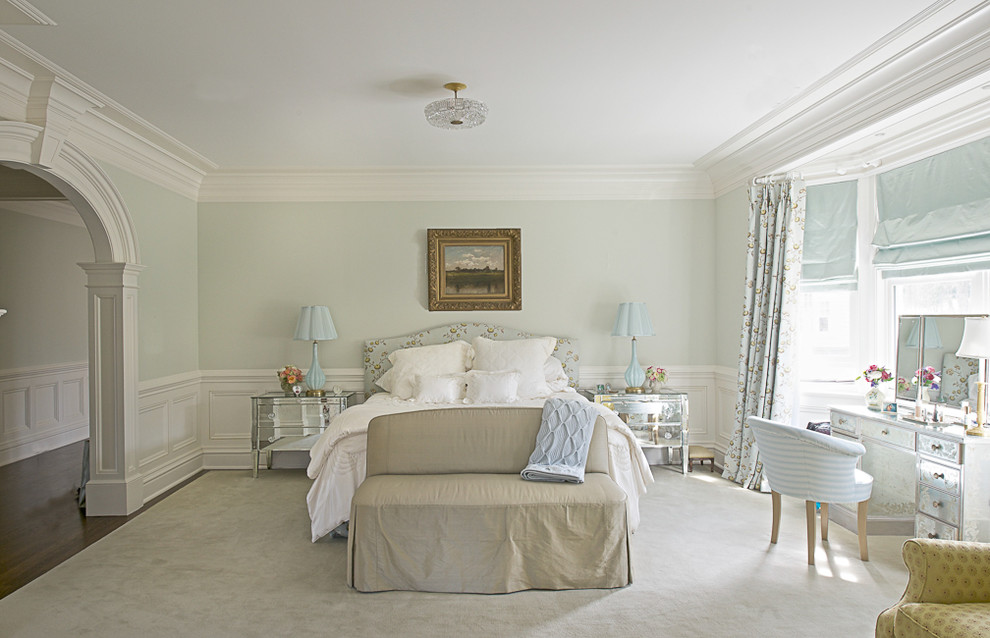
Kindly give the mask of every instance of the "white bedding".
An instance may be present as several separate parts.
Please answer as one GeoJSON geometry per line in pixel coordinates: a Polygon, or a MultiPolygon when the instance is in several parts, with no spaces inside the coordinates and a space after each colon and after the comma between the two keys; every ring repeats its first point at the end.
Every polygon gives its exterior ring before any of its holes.
{"type": "MultiPolygon", "coordinates": [[[[349,408],[334,418],[311,450],[311,460],[306,473],[315,481],[307,496],[313,542],[332,531],[349,518],[352,496],[366,476],[366,458],[367,428],[371,419],[384,414],[440,408],[489,407],[488,405],[442,404],[427,404],[408,401],[384,393],[371,396],[365,403],[349,408]]],[[[605,418],[608,428],[608,440],[610,475],[626,493],[630,527],[634,532],[639,522],[639,498],[653,481],[649,466],[631,431],[614,412],[598,404],[592,404],[605,418]]],[[[543,407],[545,398],[516,401],[510,407],[543,407]]],[[[561,396],[584,401],[588,400],[571,390],[551,396],[561,396]]]]}

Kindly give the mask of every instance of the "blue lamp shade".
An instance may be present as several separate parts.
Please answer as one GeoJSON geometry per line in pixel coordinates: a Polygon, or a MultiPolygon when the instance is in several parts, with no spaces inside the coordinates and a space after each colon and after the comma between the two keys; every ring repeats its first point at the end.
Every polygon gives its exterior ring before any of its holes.
{"type": "Polygon", "coordinates": [[[654,336],[655,334],[645,302],[625,302],[619,304],[618,311],[611,336],[619,336],[632,337],[632,351],[630,364],[625,373],[627,392],[636,391],[643,386],[646,379],[645,374],[638,361],[637,354],[636,336],[654,336]]]}
{"type": "Polygon", "coordinates": [[[305,377],[306,384],[309,388],[307,395],[321,395],[326,379],[318,360],[318,341],[337,339],[337,333],[327,306],[303,306],[300,312],[294,337],[295,340],[313,341],[311,365],[305,377]]]}

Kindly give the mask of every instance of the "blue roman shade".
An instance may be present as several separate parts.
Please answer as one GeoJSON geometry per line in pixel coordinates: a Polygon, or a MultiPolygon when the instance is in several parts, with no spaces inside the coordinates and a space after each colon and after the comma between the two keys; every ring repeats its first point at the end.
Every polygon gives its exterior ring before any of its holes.
{"type": "Polygon", "coordinates": [[[878,226],[872,242],[877,250],[873,263],[880,268],[923,264],[942,265],[960,264],[956,269],[972,268],[982,261],[980,268],[987,267],[985,261],[990,259],[990,137],[878,175],[877,182],[878,226]]]}
{"type": "Polygon", "coordinates": [[[806,193],[805,234],[802,260],[801,285],[832,289],[856,289],[857,278],[857,181],[845,181],[826,185],[807,186],[806,193]]]}

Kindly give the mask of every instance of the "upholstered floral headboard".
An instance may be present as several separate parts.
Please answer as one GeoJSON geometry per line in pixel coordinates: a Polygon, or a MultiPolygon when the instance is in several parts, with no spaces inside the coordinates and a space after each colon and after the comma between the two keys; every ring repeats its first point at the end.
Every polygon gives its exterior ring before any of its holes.
{"type": "MultiPolygon", "coordinates": [[[[508,340],[529,338],[543,336],[492,324],[478,323],[456,323],[450,325],[433,328],[410,335],[369,340],[365,342],[364,362],[365,370],[365,388],[369,395],[381,390],[374,384],[391,366],[387,356],[396,349],[452,342],[458,340],[463,340],[469,343],[478,335],[495,340],[508,340]]],[[[579,380],[579,341],[565,337],[557,337],[557,343],[553,356],[561,360],[570,386],[576,388],[579,380]]]]}

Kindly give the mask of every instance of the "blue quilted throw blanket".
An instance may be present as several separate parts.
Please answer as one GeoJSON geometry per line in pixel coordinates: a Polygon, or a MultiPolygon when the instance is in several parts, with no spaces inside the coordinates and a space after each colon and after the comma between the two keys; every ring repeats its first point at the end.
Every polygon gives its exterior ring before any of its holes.
{"type": "Polygon", "coordinates": [[[530,457],[529,464],[520,474],[525,480],[583,483],[587,458],[597,413],[591,403],[572,399],[552,398],[546,401],[534,451],[530,457]]]}

